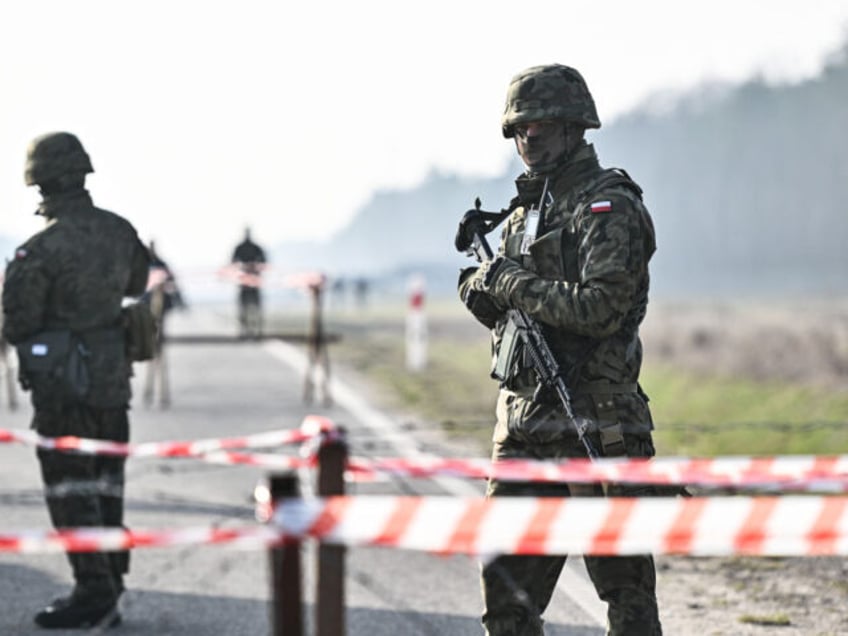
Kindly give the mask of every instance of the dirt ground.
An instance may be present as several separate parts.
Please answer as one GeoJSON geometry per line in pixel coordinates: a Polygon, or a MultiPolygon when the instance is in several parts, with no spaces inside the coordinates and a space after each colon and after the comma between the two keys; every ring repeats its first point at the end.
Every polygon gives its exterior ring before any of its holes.
{"type": "Polygon", "coordinates": [[[747,377],[758,380],[784,380],[848,391],[848,299],[731,303],[664,303],[656,302],[651,304],[641,332],[646,354],[653,361],[665,361],[680,367],[705,372],[747,377]]]}
{"type": "Polygon", "coordinates": [[[848,559],[832,557],[779,558],[751,557],[724,558],[687,557],[659,557],[657,561],[658,597],[665,635],[736,636],[741,635],[778,634],[782,636],[832,636],[848,634],[848,559]]]}
{"type": "MultiPolygon", "coordinates": [[[[786,380],[848,392],[848,300],[734,304],[726,303],[652,304],[642,334],[647,354],[690,370],[745,376],[761,380],[786,380]]],[[[848,558],[834,557],[778,558],[719,558],[661,557],[657,559],[659,596],[666,634],[739,635],[767,634],[825,636],[848,634],[848,558]]]]}
{"type": "MultiPolygon", "coordinates": [[[[761,380],[778,379],[848,392],[848,299],[819,301],[726,303],[652,303],[641,333],[647,356],[691,370],[743,376],[761,380]]],[[[832,636],[848,633],[848,558],[834,557],[777,558],[661,556],[657,558],[658,594],[665,635],[700,636],[778,634],[788,636],[832,636]]]]}

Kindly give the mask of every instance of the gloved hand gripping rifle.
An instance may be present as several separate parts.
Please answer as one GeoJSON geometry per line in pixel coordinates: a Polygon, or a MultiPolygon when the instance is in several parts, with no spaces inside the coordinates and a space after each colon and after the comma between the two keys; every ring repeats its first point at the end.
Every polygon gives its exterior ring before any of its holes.
{"type": "MultiPolygon", "coordinates": [[[[557,395],[566,416],[573,426],[590,459],[596,459],[600,457],[587,435],[589,423],[585,418],[578,418],[573,412],[570,393],[563,376],[563,372],[557,360],[546,341],[539,325],[522,309],[512,308],[507,311],[507,317],[513,324],[529,356],[537,377],[536,400],[543,391],[553,391],[557,395]]],[[[491,261],[494,256],[485,236],[494,229],[511,213],[513,209],[505,209],[498,213],[481,211],[481,199],[475,198],[475,209],[467,211],[462,220],[456,242],[457,249],[475,257],[480,262],[491,261]]],[[[540,202],[540,209],[546,198],[548,188],[544,188],[540,202]]]]}

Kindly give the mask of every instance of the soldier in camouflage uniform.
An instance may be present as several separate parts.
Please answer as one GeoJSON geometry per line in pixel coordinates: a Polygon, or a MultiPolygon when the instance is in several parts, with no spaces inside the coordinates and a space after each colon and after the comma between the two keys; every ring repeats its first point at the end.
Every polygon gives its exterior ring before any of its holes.
{"type": "MultiPolygon", "coordinates": [[[[459,283],[460,297],[476,318],[492,330],[495,362],[500,384],[492,461],[517,458],[554,460],[588,455],[553,392],[536,395],[537,379],[519,339],[512,341],[506,309],[522,309],[538,323],[566,375],[575,414],[591,421],[589,439],[602,456],[653,457],[652,420],[645,395],[638,384],[642,355],[638,331],[646,311],[649,283],[648,262],[655,249],[654,229],[637,185],[623,171],[601,169],[593,146],[584,141],[584,129],[601,127],[594,103],[582,76],[569,66],[551,65],[530,68],[512,78],[501,125],[504,137],[513,138],[527,171],[516,180],[517,196],[511,201],[497,256],[477,268],[462,270],[459,283]]],[[[534,636],[543,634],[542,614],[549,603],[566,556],[502,556],[483,566],[484,625],[490,636],[534,636]]],[[[608,603],[608,634],[619,636],[661,635],[655,591],[655,568],[651,555],[619,557],[585,556],[586,566],[599,597],[608,603]]],[[[489,496],[635,496],[656,494],[650,489],[621,486],[501,482],[492,480],[488,488],[489,496]]],[[[468,249],[468,234],[464,218],[457,235],[457,249],[468,249]]]]}
{"type": "MultiPolygon", "coordinates": [[[[75,436],[125,442],[129,439],[128,412],[131,370],[122,318],[122,302],[125,297],[143,294],[148,276],[148,254],[131,224],[118,215],[95,207],[84,185],[87,173],[94,172],[89,158],[76,136],[62,132],[48,134],[34,140],[29,147],[25,175],[26,185],[38,185],[43,198],[37,213],[46,217],[47,226],[19,247],[7,267],[2,299],[4,313],[3,336],[18,347],[19,357],[26,361],[27,342],[42,341],[52,334],[69,335],[76,351],[83,353],[86,379],[70,396],[58,371],[50,370],[47,375],[25,372],[20,380],[30,390],[34,411],[32,426],[43,437],[75,436]]],[[[90,526],[122,527],[123,516],[124,458],[37,450],[50,517],[55,528],[90,526]]],[[[44,628],[70,628],[121,622],[117,607],[129,561],[129,552],[68,553],[76,583],[70,596],[55,601],[37,614],[34,621],[44,628]]],[[[32,346],[32,354],[49,352],[49,348],[32,346]]]]}

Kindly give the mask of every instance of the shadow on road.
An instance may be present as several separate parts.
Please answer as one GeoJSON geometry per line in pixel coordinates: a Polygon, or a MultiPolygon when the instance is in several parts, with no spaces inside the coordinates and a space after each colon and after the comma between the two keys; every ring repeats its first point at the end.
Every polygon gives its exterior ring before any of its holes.
{"type": "MultiPolygon", "coordinates": [[[[395,636],[400,633],[410,636],[483,636],[483,629],[479,619],[462,616],[433,613],[399,612],[358,608],[350,608],[347,613],[347,627],[349,636],[395,636]]],[[[604,630],[598,627],[582,626],[566,626],[546,623],[545,628],[546,636],[603,636],[604,630]]]]}
{"type": "MultiPolygon", "coordinates": [[[[266,601],[257,600],[161,592],[141,589],[130,589],[122,600],[123,625],[109,633],[133,635],[180,636],[220,636],[264,635],[269,633],[268,608],[266,601]]],[[[25,566],[0,563],[0,594],[4,598],[3,611],[0,615],[0,633],[4,636],[35,636],[47,633],[70,636],[76,634],[98,632],[73,630],[51,630],[47,632],[35,626],[32,621],[33,615],[50,600],[67,594],[69,590],[67,582],[54,580],[42,571],[25,566]]]]}
{"type": "MultiPolygon", "coordinates": [[[[122,602],[123,625],[110,633],[132,635],[181,636],[269,636],[268,604],[262,600],[180,593],[170,593],[144,589],[130,589],[122,602]]],[[[0,634],[7,636],[33,636],[46,634],[32,623],[33,614],[45,603],[68,592],[67,582],[52,579],[40,570],[21,565],[0,563],[0,593],[4,600],[4,610],[0,615],[0,634]]],[[[476,618],[446,614],[359,608],[349,608],[347,612],[347,635],[352,636],[395,636],[399,633],[409,636],[468,636],[482,633],[482,627],[476,618]]],[[[603,630],[596,627],[546,624],[547,636],[602,636],[603,630]]],[[[51,634],[69,636],[82,633],[78,630],[50,630],[51,634]]],[[[303,609],[308,622],[313,608],[309,606],[303,609]]],[[[305,634],[311,633],[312,626],[307,624],[305,634]]]]}

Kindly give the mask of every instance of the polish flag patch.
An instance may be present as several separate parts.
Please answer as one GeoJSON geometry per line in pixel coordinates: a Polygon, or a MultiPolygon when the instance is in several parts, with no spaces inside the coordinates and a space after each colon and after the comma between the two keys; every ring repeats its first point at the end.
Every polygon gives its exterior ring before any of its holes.
{"type": "Polygon", "coordinates": [[[607,200],[608,201],[599,201],[591,204],[591,210],[592,214],[597,213],[610,212],[612,209],[612,205],[611,201],[607,200]]]}

